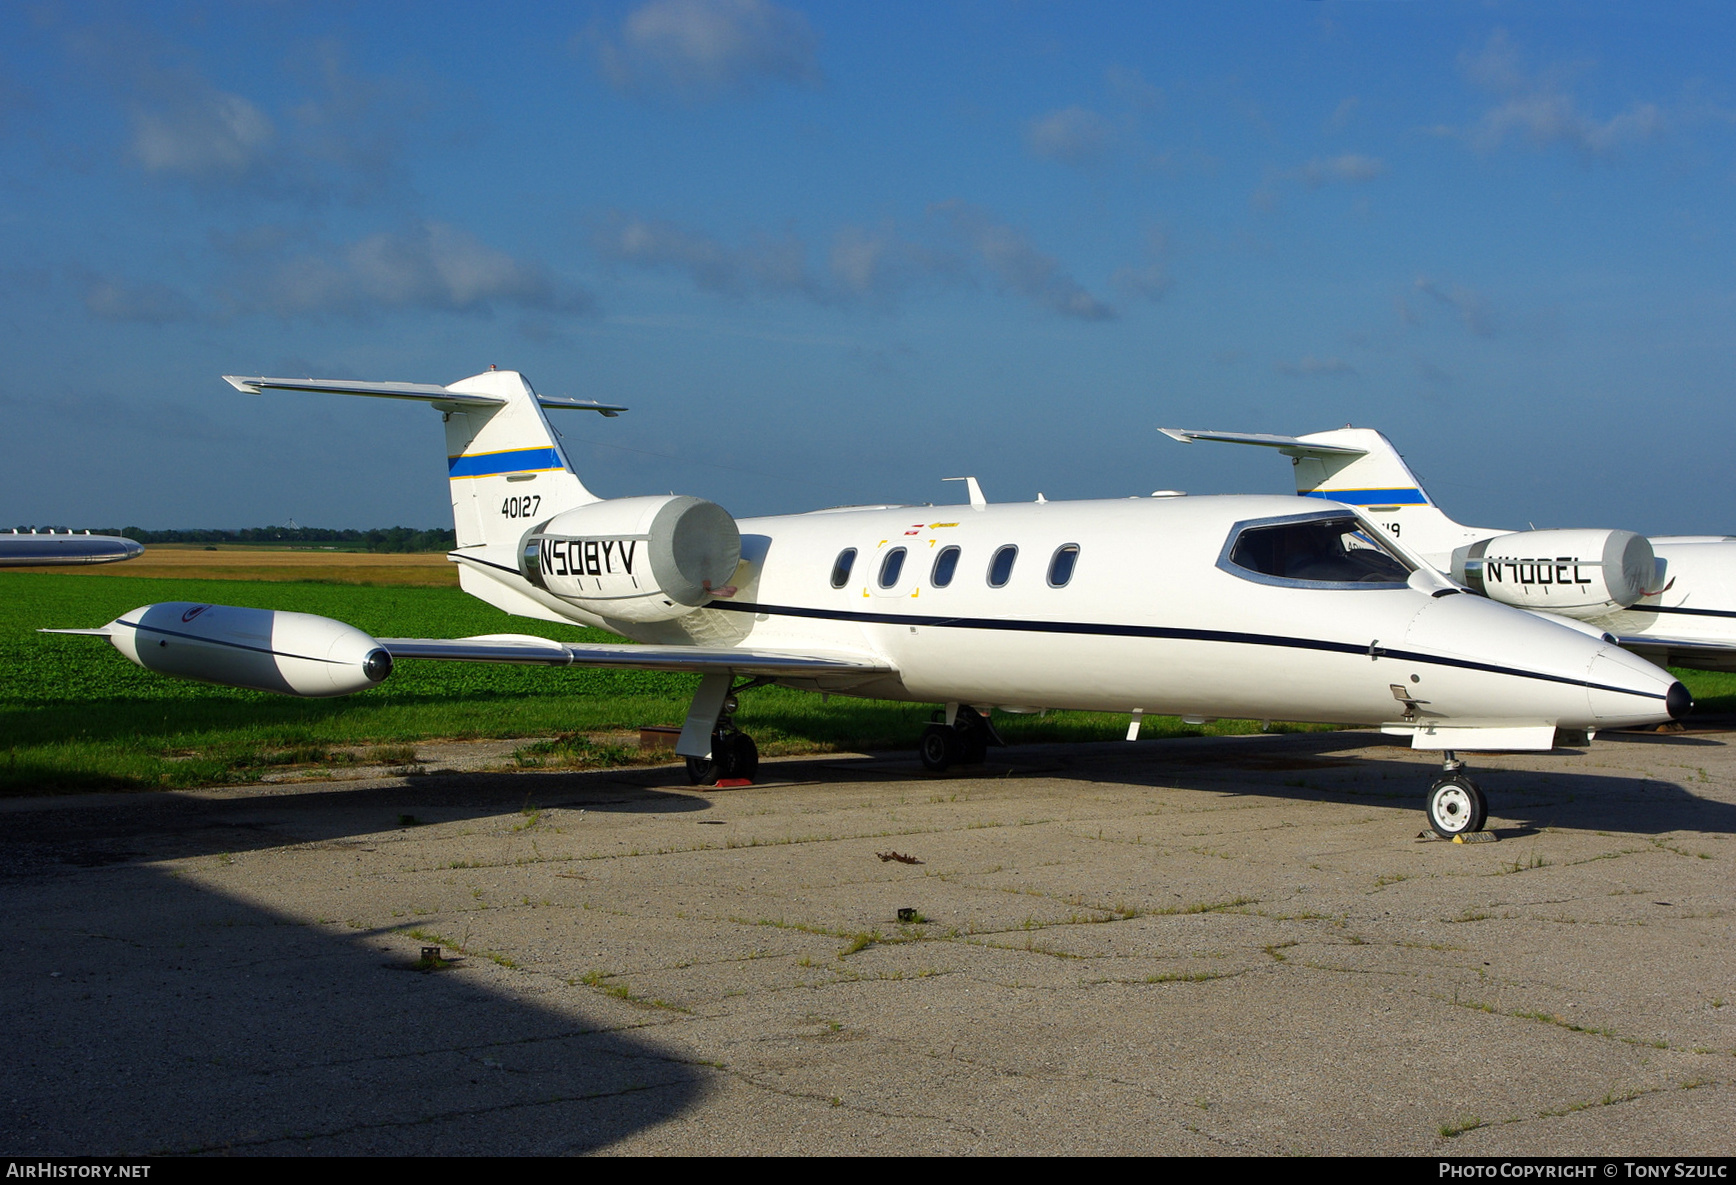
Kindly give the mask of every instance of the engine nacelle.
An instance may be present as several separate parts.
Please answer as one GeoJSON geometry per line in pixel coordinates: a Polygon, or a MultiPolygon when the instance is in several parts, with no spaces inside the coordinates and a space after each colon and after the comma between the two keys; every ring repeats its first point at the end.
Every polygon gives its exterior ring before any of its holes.
{"type": "Polygon", "coordinates": [[[1635,604],[1654,585],[1657,563],[1649,540],[1635,533],[1621,530],[1538,530],[1497,536],[1454,551],[1452,575],[1473,590],[1503,603],[1575,617],[1591,617],[1635,604]]]}
{"type": "Polygon", "coordinates": [[[123,615],[107,626],[107,635],[116,649],[141,667],[168,675],[223,685],[307,697],[332,697],[375,687],[391,673],[391,655],[372,637],[345,623],[311,614],[178,602],[148,605],[123,615]]]}
{"type": "Polygon", "coordinates": [[[632,622],[664,621],[683,616],[709,601],[733,576],[740,561],[741,538],[734,519],[717,504],[687,496],[655,496],[606,500],[570,510],[538,526],[527,535],[520,552],[520,572],[531,583],[576,606],[605,617],[632,622]]]}

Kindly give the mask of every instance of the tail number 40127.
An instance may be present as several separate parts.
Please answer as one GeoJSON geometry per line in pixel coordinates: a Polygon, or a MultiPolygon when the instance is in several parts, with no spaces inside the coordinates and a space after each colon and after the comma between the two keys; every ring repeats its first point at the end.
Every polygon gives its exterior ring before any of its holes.
{"type": "Polygon", "coordinates": [[[533,517],[540,505],[540,495],[525,495],[509,497],[504,500],[501,510],[502,516],[512,519],[533,517]]]}

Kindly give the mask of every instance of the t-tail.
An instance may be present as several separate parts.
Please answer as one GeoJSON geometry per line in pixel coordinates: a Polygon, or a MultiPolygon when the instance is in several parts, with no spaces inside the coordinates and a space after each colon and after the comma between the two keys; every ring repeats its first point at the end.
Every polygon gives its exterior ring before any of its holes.
{"type": "Polygon", "coordinates": [[[1502,530],[1467,527],[1452,520],[1435,505],[1392,443],[1380,431],[1348,427],[1296,437],[1265,434],[1163,429],[1159,430],[1184,444],[1198,440],[1271,447],[1291,458],[1297,495],[1359,506],[1369,521],[1401,545],[1443,570],[1451,570],[1454,551],[1469,544],[1506,533],[1502,530]]]}
{"type": "Polygon", "coordinates": [[[223,376],[240,391],[257,394],[267,390],[332,393],[427,402],[444,415],[448,467],[457,549],[516,547],[528,524],[599,500],[577,477],[544,411],[549,408],[591,410],[613,418],[625,407],[540,395],[518,371],[491,370],[448,385],[223,376]]]}
{"type": "Polygon", "coordinates": [[[542,395],[517,371],[491,370],[448,385],[259,377],[223,376],[237,390],[257,394],[268,390],[341,394],[426,402],[444,416],[447,464],[462,587],[510,612],[566,620],[489,580],[477,568],[517,572],[518,550],[529,529],[566,511],[601,501],[581,483],[546,415],[548,409],[589,410],[613,418],[626,407],[542,395]]]}

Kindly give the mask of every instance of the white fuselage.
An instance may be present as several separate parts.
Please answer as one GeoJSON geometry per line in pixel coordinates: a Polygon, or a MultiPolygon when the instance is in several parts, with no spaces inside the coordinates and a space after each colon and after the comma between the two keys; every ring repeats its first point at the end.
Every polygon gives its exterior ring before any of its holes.
{"type": "Polygon", "coordinates": [[[1252,578],[1224,559],[1236,524],[1339,509],[1289,497],[1195,497],[937,507],[854,508],[740,521],[743,558],[730,594],[673,621],[645,624],[603,619],[529,584],[505,549],[457,551],[464,588],[511,612],[594,625],[645,643],[861,652],[883,658],[896,672],[848,682],[783,681],[881,698],[1020,709],[1057,708],[1358,723],[1394,721],[1404,710],[1392,688],[1403,687],[1423,717],[1478,722],[1519,722],[1597,729],[1669,719],[1663,700],[1674,681],[1667,673],[1587,633],[1466,594],[1426,570],[1397,585],[1310,587],[1301,582],[1252,578]],[[990,586],[992,557],[1009,545],[1019,551],[1002,587],[990,586]],[[1058,549],[1078,548],[1069,578],[1057,587],[1047,577],[1058,549]],[[943,588],[934,582],[935,561],[951,546],[959,549],[955,572],[943,588]],[[881,586],[887,555],[900,547],[906,552],[898,579],[881,586]],[[841,587],[832,582],[838,556],[849,548],[857,555],[841,587]]]}

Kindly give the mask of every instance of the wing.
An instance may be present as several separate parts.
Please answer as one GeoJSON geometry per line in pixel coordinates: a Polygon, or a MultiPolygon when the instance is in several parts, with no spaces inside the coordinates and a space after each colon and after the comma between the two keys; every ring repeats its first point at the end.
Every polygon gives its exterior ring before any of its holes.
{"type": "Polygon", "coordinates": [[[1190,443],[1196,440],[1243,444],[1275,448],[1291,456],[1366,456],[1366,449],[1318,443],[1295,437],[1269,434],[1202,431],[1160,428],[1160,432],[1182,443],[1190,443]]]}
{"type": "Polygon", "coordinates": [[[731,671],[741,674],[775,677],[856,676],[865,677],[890,673],[895,669],[883,659],[867,653],[811,651],[801,652],[689,646],[565,643],[524,635],[488,635],[461,639],[377,639],[395,659],[432,659],[452,661],[516,663],[705,673],[731,671]]]}
{"type": "MultiPolygon", "coordinates": [[[[361,381],[252,377],[224,375],[224,379],[239,391],[255,395],[270,390],[342,394],[421,401],[440,405],[496,407],[504,405],[505,399],[461,392],[435,384],[365,382],[361,381]]],[[[537,393],[538,402],[543,408],[597,411],[607,417],[615,417],[627,407],[561,397],[545,396],[537,393]]]]}
{"type": "Polygon", "coordinates": [[[1705,670],[1736,671],[1736,645],[1697,640],[1668,639],[1645,635],[1619,636],[1617,640],[1622,647],[1659,666],[1681,666],[1705,670]]]}

